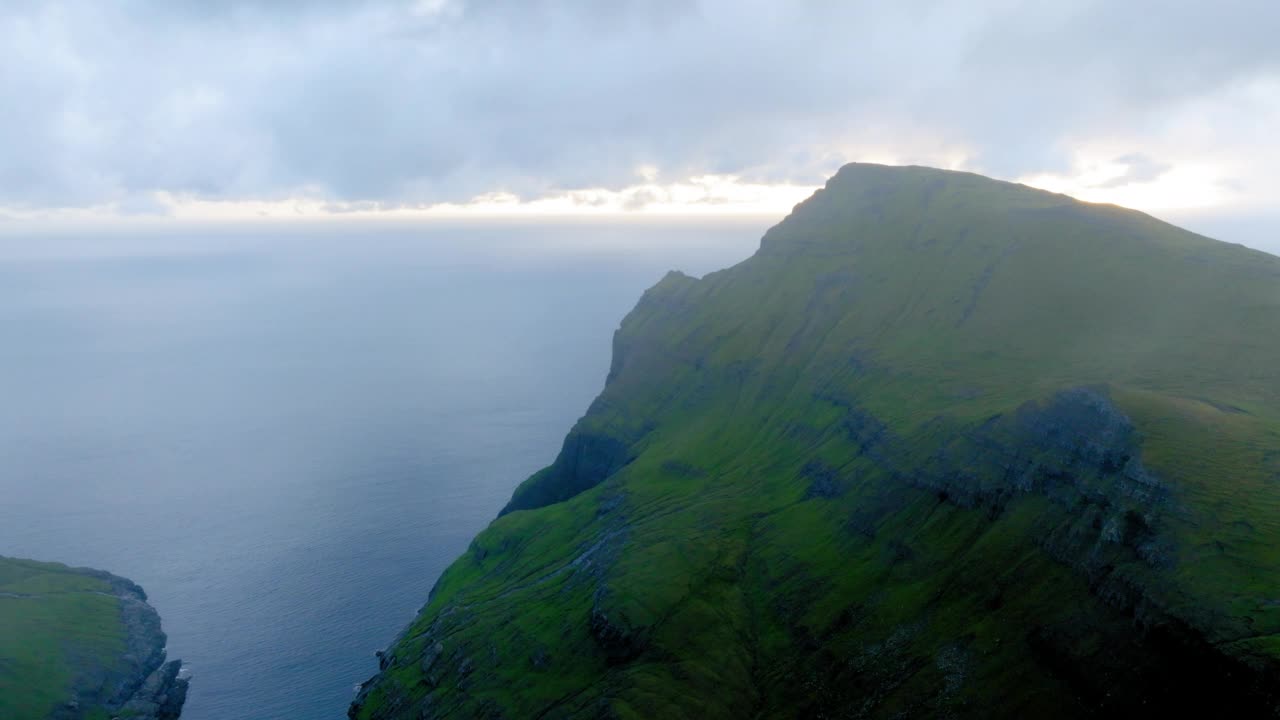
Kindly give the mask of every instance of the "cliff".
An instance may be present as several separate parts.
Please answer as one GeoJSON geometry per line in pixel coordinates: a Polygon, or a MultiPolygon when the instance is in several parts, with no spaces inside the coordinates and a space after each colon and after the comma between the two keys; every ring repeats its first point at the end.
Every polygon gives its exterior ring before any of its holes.
{"type": "Polygon", "coordinates": [[[379,673],[362,687],[349,715],[363,720],[410,718],[1074,717],[1275,716],[1280,707],[1280,340],[1280,258],[1192,234],[1145,215],[968,174],[850,164],[766,235],[753,258],[699,280],[672,272],[645,294],[617,331],[607,386],[569,434],[555,463],[522,483],[501,515],[441,577],[418,617],[381,656],[379,673]]]}
{"type": "Polygon", "coordinates": [[[93,720],[118,717],[142,720],[177,720],[186,697],[188,680],[180,676],[181,661],[166,661],[166,638],[158,616],[138,584],[103,571],[0,557],[0,623],[5,629],[5,642],[0,645],[0,717],[16,720],[93,720]]]}

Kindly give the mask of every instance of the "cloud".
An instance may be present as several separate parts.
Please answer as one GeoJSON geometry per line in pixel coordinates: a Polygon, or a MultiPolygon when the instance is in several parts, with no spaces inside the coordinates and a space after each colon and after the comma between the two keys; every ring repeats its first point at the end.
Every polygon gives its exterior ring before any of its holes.
{"type": "MultiPolygon", "coordinates": [[[[1267,31],[1280,25],[1280,5],[1269,0],[1163,1],[1044,3],[1027,0],[778,3],[761,0],[549,0],[205,1],[15,0],[0,13],[0,208],[144,207],[155,192],[198,201],[282,202],[301,197],[342,207],[413,207],[503,192],[530,200],[589,189],[622,191],[642,185],[686,183],[699,175],[736,176],[744,183],[816,184],[844,161],[861,159],[962,166],[1007,177],[1070,172],[1083,146],[1104,146],[1131,174],[1104,182],[1128,185],[1211,155],[1236,161],[1227,180],[1270,194],[1272,167],[1252,166],[1247,148],[1267,141],[1280,116],[1269,81],[1280,76],[1280,48],[1267,31]],[[1264,87],[1251,115],[1205,131],[1188,145],[1171,142],[1217,108],[1238,109],[1248,87],[1264,87]]],[[[651,201],[637,191],[629,204],[642,207],[651,201]]]]}
{"type": "Polygon", "coordinates": [[[1156,161],[1141,153],[1132,153],[1114,159],[1114,163],[1124,169],[1120,173],[1104,181],[1097,183],[1092,187],[1107,189],[1122,187],[1127,185],[1148,183],[1156,180],[1174,168],[1170,164],[1156,161]]]}

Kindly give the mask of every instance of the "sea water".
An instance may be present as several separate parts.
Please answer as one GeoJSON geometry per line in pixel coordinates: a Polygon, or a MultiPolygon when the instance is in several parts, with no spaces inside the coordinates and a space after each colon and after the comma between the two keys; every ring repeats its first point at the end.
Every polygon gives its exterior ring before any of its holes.
{"type": "Polygon", "coordinates": [[[463,223],[369,228],[356,223],[187,230],[158,229],[0,238],[0,554],[103,568],[140,582],[163,618],[171,658],[182,658],[193,676],[185,720],[302,720],[344,717],[355,685],[376,671],[375,655],[411,620],[441,572],[497,513],[520,481],[553,459],[567,430],[604,385],[613,330],[645,289],[674,267],[698,275],[733,263],[751,254],[768,220],[730,222],[463,223]]]}

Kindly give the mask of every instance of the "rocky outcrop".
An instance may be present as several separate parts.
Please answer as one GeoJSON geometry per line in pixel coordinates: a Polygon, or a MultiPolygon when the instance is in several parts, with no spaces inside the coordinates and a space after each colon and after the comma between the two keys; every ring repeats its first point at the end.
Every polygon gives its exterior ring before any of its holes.
{"type": "Polygon", "coordinates": [[[80,573],[105,581],[120,602],[120,616],[125,636],[125,652],[114,666],[91,665],[78,668],[74,683],[74,696],[50,714],[51,720],[80,720],[101,709],[111,717],[132,720],[175,720],[179,718],[188,693],[189,679],[183,675],[181,660],[167,660],[166,645],[167,637],[161,628],[160,618],[141,587],[129,580],[100,570],[78,569],[80,573]]]}
{"type": "Polygon", "coordinates": [[[536,474],[520,487],[500,514],[540,507],[564,500],[597,485],[633,459],[634,455],[628,442],[608,434],[576,431],[568,435],[558,456],[551,466],[536,474]]]}
{"type": "MultiPolygon", "coordinates": [[[[1080,387],[1062,391],[1041,402],[1026,402],[1012,414],[995,416],[974,427],[959,427],[939,416],[911,436],[898,436],[850,399],[830,396],[819,398],[842,409],[846,417],[839,423],[854,457],[866,459],[899,482],[935,493],[940,500],[967,509],[982,509],[995,518],[1017,497],[1029,494],[1043,495],[1078,519],[1069,532],[1045,538],[1045,547],[1057,558],[1082,568],[1098,558],[1098,549],[1110,546],[1129,550],[1153,568],[1169,568],[1175,564],[1174,543],[1161,532],[1161,516],[1171,508],[1170,488],[1145,467],[1141,458],[1141,438],[1130,420],[1112,403],[1106,387],[1080,387]]],[[[839,471],[818,461],[810,461],[800,473],[811,482],[805,498],[838,496],[839,471]]]]}
{"type": "Polygon", "coordinates": [[[624,611],[610,607],[609,594],[606,588],[602,587],[596,593],[590,614],[588,627],[590,634],[611,664],[622,664],[639,656],[647,645],[647,627],[638,626],[631,622],[624,611]]]}
{"type": "Polygon", "coordinates": [[[120,711],[120,718],[144,718],[148,720],[175,720],[179,717],[187,695],[189,680],[180,676],[182,665],[180,660],[173,660],[165,663],[151,673],[120,711]]]}

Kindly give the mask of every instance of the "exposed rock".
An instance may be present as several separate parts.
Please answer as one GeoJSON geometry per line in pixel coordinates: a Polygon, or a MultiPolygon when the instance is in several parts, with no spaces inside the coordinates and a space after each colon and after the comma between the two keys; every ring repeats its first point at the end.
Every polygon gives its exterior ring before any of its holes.
{"type": "Polygon", "coordinates": [[[182,662],[175,660],[166,663],[152,673],[128,702],[121,708],[120,715],[124,718],[139,718],[161,720],[175,720],[179,717],[188,691],[189,683],[187,679],[179,677],[182,662]]]}
{"type": "Polygon", "coordinates": [[[639,656],[647,646],[647,628],[633,625],[624,612],[608,607],[608,592],[603,588],[597,592],[589,617],[589,630],[592,637],[604,653],[610,664],[619,664],[627,662],[639,656]]]}
{"type": "MultiPolygon", "coordinates": [[[[1112,404],[1105,388],[1083,387],[1062,391],[1043,403],[1028,402],[1011,415],[993,417],[975,429],[961,430],[939,417],[911,438],[894,435],[882,423],[846,398],[821,396],[847,412],[840,425],[848,441],[856,446],[856,455],[871,459],[883,470],[907,484],[932,491],[943,501],[966,508],[983,508],[994,517],[1016,496],[1032,493],[1041,494],[1088,521],[1077,523],[1074,533],[1047,538],[1046,544],[1055,557],[1074,565],[1087,565],[1089,550],[1103,544],[1115,545],[1131,551],[1152,567],[1170,567],[1176,561],[1175,545],[1161,533],[1160,518],[1170,505],[1168,488],[1141,463],[1141,439],[1129,419],[1112,404]]],[[[811,461],[801,472],[812,481],[806,497],[824,497],[835,485],[833,469],[811,461]]],[[[874,523],[853,518],[850,529],[874,529],[874,523]]]]}
{"type": "Polygon", "coordinates": [[[443,643],[437,642],[428,649],[424,654],[420,664],[423,674],[424,679],[431,685],[435,685],[439,683],[439,678],[435,668],[436,664],[444,653],[445,649],[443,643]]]}
{"type": "Polygon", "coordinates": [[[182,676],[181,660],[166,661],[166,636],[162,630],[159,615],[147,602],[147,595],[136,583],[100,570],[76,569],[72,571],[106,581],[120,602],[120,610],[126,645],[120,664],[112,669],[93,664],[79,667],[73,681],[74,697],[55,709],[48,717],[52,720],[79,720],[104,710],[109,716],[137,720],[175,720],[179,717],[188,692],[189,678],[182,676]]]}
{"type": "Polygon", "coordinates": [[[575,431],[568,435],[554,463],[522,484],[500,515],[517,510],[534,508],[561,501],[599,484],[634,458],[628,442],[610,435],[575,431]]]}
{"type": "Polygon", "coordinates": [[[826,499],[831,499],[841,496],[844,492],[843,484],[837,470],[824,462],[816,460],[811,460],[801,470],[801,476],[810,482],[803,498],[808,499],[819,498],[826,499]]]}

